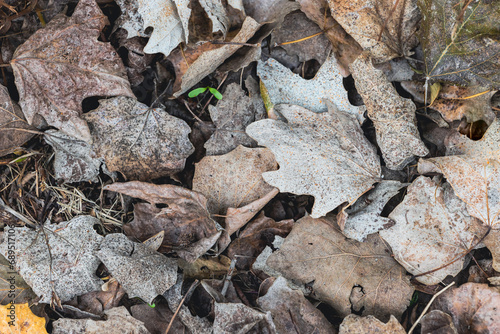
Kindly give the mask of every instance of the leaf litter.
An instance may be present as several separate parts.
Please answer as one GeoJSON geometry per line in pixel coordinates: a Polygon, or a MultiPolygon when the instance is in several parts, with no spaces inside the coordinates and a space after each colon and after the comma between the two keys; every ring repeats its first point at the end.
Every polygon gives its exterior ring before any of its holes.
{"type": "MultiPolygon", "coordinates": [[[[2,249],[6,259],[0,277],[11,290],[8,270],[19,271],[14,288],[20,318],[23,302],[29,302],[34,313],[49,320],[39,328],[54,333],[74,330],[143,333],[277,332],[286,331],[342,333],[381,331],[402,332],[420,326],[423,332],[441,328],[466,333],[471,322],[475,331],[497,331],[498,316],[494,311],[499,273],[498,188],[497,53],[496,2],[432,0],[363,1],[353,4],[338,0],[263,1],[167,0],[124,2],[82,0],[61,12],[67,1],[30,3],[22,0],[0,7],[2,27],[3,99],[0,116],[0,227],[4,227],[2,249]],[[451,282],[459,286],[430,301],[431,312],[424,310],[429,298],[451,282]],[[217,101],[208,94],[190,94],[198,88],[222,92],[217,101]],[[16,250],[8,249],[15,235],[16,250]]],[[[1,303],[11,303],[8,292],[1,303]]]]}

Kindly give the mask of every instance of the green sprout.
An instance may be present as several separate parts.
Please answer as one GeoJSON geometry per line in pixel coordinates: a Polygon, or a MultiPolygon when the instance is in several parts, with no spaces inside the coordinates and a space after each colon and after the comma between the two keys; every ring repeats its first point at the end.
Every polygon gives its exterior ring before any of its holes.
{"type": "Polygon", "coordinates": [[[149,304],[148,302],[148,306],[152,308],[155,308],[156,304],[155,306],[155,303],[149,304]]]}
{"type": "Polygon", "coordinates": [[[197,88],[189,92],[188,96],[191,98],[193,98],[203,93],[208,89],[213,95],[213,96],[219,100],[221,100],[223,96],[222,95],[217,89],[210,87],[206,86],[208,87],[197,88]]]}

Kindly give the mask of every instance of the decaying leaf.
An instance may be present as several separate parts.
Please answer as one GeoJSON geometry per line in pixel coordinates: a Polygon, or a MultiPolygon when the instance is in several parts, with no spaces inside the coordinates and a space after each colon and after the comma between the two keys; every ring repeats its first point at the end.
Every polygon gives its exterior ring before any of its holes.
{"type": "Polygon", "coordinates": [[[370,234],[375,233],[384,228],[391,226],[394,222],[390,219],[380,215],[384,207],[390,199],[396,195],[401,188],[406,186],[398,181],[386,181],[384,180],[373,189],[364,195],[350,207],[340,212],[337,218],[339,227],[342,229],[342,233],[349,238],[362,241],[370,234]]]}
{"type": "Polygon", "coordinates": [[[0,84],[0,156],[6,155],[12,153],[17,148],[33,137],[34,133],[28,130],[34,130],[34,128],[27,123],[19,105],[11,100],[9,93],[6,87],[0,84]]]}
{"type": "Polygon", "coordinates": [[[65,133],[90,143],[90,134],[86,122],[80,118],[82,112],[81,101],[89,96],[112,96],[116,95],[133,96],[123,63],[110,44],[96,41],[107,20],[94,0],[80,0],[72,16],[68,17],[62,14],[53,18],[46,27],[35,32],[25,43],[18,47],[11,62],[15,77],[16,85],[20,95],[20,104],[27,121],[33,125],[35,114],[41,115],[49,125],[53,126],[65,133]]]}
{"type": "Polygon", "coordinates": [[[135,181],[124,183],[116,183],[105,186],[104,190],[114,191],[144,200],[149,203],[137,203],[134,207],[134,221],[124,226],[125,233],[143,241],[163,230],[165,233],[162,246],[159,251],[165,252],[174,250],[181,257],[188,261],[192,262],[205,253],[216,241],[221,233],[218,229],[216,222],[211,219],[207,207],[207,199],[200,193],[172,185],[158,185],[135,181]]]}
{"type": "Polygon", "coordinates": [[[171,320],[173,323],[169,332],[172,333],[189,333],[180,320],[176,317],[172,320],[174,313],[170,310],[166,304],[158,304],[153,308],[146,304],[139,304],[131,306],[130,310],[132,316],[140,321],[142,321],[151,334],[164,334],[169,326],[171,320]]]}
{"type": "Polygon", "coordinates": [[[7,333],[32,334],[47,334],[46,327],[46,322],[45,318],[36,316],[31,310],[28,304],[10,304],[0,306],[0,316],[2,320],[0,323],[0,333],[9,334],[7,333]]]}
{"type": "Polygon", "coordinates": [[[490,126],[481,140],[475,141],[456,133],[448,139],[448,145],[447,156],[419,160],[418,173],[441,172],[452,186],[457,196],[466,203],[469,214],[481,220],[484,224],[495,228],[500,221],[500,152],[498,144],[500,140],[500,122],[497,118],[490,126]]]}
{"type": "Polygon", "coordinates": [[[195,151],[187,136],[191,131],[187,123],[180,119],[170,115],[160,108],[152,109],[132,98],[124,97],[117,97],[111,99],[99,101],[100,105],[97,109],[82,116],[88,123],[91,130],[93,141],[92,147],[96,156],[105,160],[107,168],[111,171],[118,171],[126,175],[128,179],[143,180],[149,180],[181,171],[184,167],[186,158],[195,151]]]}
{"type": "Polygon", "coordinates": [[[250,97],[246,96],[243,90],[235,83],[228,85],[224,93],[224,98],[218,102],[216,106],[209,105],[210,116],[216,127],[216,131],[204,145],[207,155],[222,155],[228,153],[234,149],[239,145],[251,146],[255,146],[256,142],[245,133],[246,126],[255,121],[263,118],[262,110],[258,110],[250,97]]]}
{"type": "Polygon", "coordinates": [[[140,14],[138,10],[139,8],[139,1],[119,0],[115,0],[121,9],[121,13],[120,17],[116,21],[116,25],[126,30],[127,32],[127,38],[140,37],[149,37],[150,34],[146,34],[144,31],[144,23],[140,14]]]}
{"type": "Polygon", "coordinates": [[[500,88],[500,44],[498,37],[500,30],[498,23],[500,16],[500,2],[485,0],[473,1],[437,0],[417,0],[422,14],[420,41],[424,52],[425,68],[425,75],[431,82],[438,81],[445,81],[464,86],[476,85],[496,89],[500,88]]]}
{"type": "Polygon", "coordinates": [[[15,267],[4,257],[0,255],[0,305],[6,305],[12,301],[17,304],[21,304],[29,302],[33,300],[36,296],[33,292],[30,287],[15,270],[15,267]]]}
{"type": "Polygon", "coordinates": [[[457,288],[452,287],[438,297],[432,305],[432,309],[437,309],[442,311],[451,315],[454,326],[459,333],[500,333],[500,312],[497,311],[500,304],[500,292],[494,287],[490,287],[486,284],[467,283],[457,288]]]}
{"type": "Polygon", "coordinates": [[[227,334],[239,333],[243,334],[248,333],[256,333],[273,334],[277,333],[270,312],[264,313],[260,312],[241,303],[219,303],[215,302],[215,317],[213,325],[213,329],[214,333],[227,334]]]}
{"type": "Polygon", "coordinates": [[[320,311],[316,308],[306,299],[301,291],[291,289],[287,284],[286,280],[282,277],[278,277],[274,282],[265,295],[257,299],[258,305],[265,311],[271,312],[278,333],[287,333],[291,327],[299,333],[335,334],[336,332],[334,328],[320,311]]]}
{"type": "MultiPolygon", "coordinates": [[[[72,306],[82,311],[97,315],[103,315],[104,311],[118,306],[121,300],[126,293],[122,286],[119,284],[117,280],[112,278],[101,287],[100,291],[93,291],[76,297],[62,306],[66,309],[68,305],[72,306]]],[[[74,314],[78,311],[76,310],[67,313],[74,314]]]]}
{"type": "Polygon", "coordinates": [[[365,106],[357,107],[350,104],[347,93],[343,85],[343,77],[339,71],[337,63],[334,57],[330,56],[321,67],[313,79],[309,80],[304,79],[294,73],[274,59],[270,59],[265,62],[259,61],[257,69],[259,77],[265,86],[273,104],[281,104],[279,103],[298,105],[315,112],[319,113],[328,111],[327,101],[331,101],[337,110],[349,113],[357,117],[361,123],[364,119],[363,114],[365,110],[365,106]]]}
{"type": "Polygon", "coordinates": [[[310,217],[305,217],[298,221],[278,251],[273,253],[266,262],[270,267],[279,271],[286,278],[305,284],[310,284],[316,295],[319,299],[328,303],[342,316],[349,315],[351,311],[360,312],[364,315],[372,315],[386,322],[391,314],[398,317],[406,310],[414,290],[409,281],[409,277],[405,275],[405,271],[390,255],[389,251],[381,238],[377,235],[370,235],[365,242],[361,243],[347,239],[335,227],[335,221],[330,218],[324,218],[314,219],[310,217]]]}
{"type": "Polygon", "coordinates": [[[454,334],[458,334],[458,333],[453,323],[452,317],[448,314],[439,310],[432,310],[423,317],[421,321],[422,330],[420,331],[423,333],[433,333],[454,334]]]}
{"type": "MultiPolygon", "coordinates": [[[[16,251],[15,249],[16,269],[33,290],[40,298],[40,303],[50,303],[54,293],[63,302],[67,301],[76,296],[92,291],[100,289],[102,282],[95,273],[100,262],[94,253],[98,248],[103,238],[95,232],[92,225],[99,224],[99,220],[90,216],[78,216],[69,221],[58,224],[47,224],[43,226],[44,231],[35,231],[25,227],[15,229],[16,251]]],[[[8,256],[8,243],[5,239],[0,246],[0,251],[4,256],[8,256]]]]}
{"type": "Polygon", "coordinates": [[[195,262],[190,263],[181,259],[178,261],[179,266],[182,270],[183,278],[188,280],[197,279],[201,279],[222,278],[228,273],[230,269],[231,259],[223,255],[216,257],[198,258],[195,262]]]}
{"type": "Polygon", "coordinates": [[[148,303],[152,303],[157,296],[162,294],[175,284],[177,277],[177,260],[165,256],[155,251],[150,250],[145,244],[131,242],[124,234],[108,234],[103,241],[100,248],[96,254],[110,272],[113,277],[120,283],[128,294],[129,298],[138,297],[148,303]]]}
{"type": "Polygon", "coordinates": [[[386,324],[382,322],[373,316],[370,315],[365,317],[361,317],[357,315],[351,314],[344,318],[344,319],[340,326],[339,334],[364,334],[381,333],[402,334],[406,334],[405,330],[393,315],[391,315],[389,320],[386,324]]]}
{"type": "Polygon", "coordinates": [[[411,55],[410,50],[418,44],[417,36],[415,35],[420,17],[416,2],[418,0],[403,0],[399,1],[387,0],[370,0],[358,1],[328,0],[333,18],[338,21],[347,32],[360,44],[363,49],[368,51],[375,60],[379,63],[384,62],[396,57],[411,55]]]}
{"type": "Polygon", "coordinates": [[[209,212],[215,214],[225,214],[228,208],[238,208],[246,205],[262,197],[274,188],[266,183],[262,177],[262,173],[272,170],[276,170],[277,166],[275,158],[270,150],[263,148],[247,148],[240,145],[235,149],[229,153],[221,156],[208,156],[202,159],[195,167],[195,174],[193,180],[193,190],[200,192],[207,198],[209,212]]]}
{"type": "Polygon", "coordinates": [[[78,319],[63,318],[56,320],[53,324],[53,334],[84,333],[98,332],[112,334],[121,334],[125,333],[130,334],[151,334],[144,325],[144,323],[132,317],[124,306],[121,306],[105,311],[106,316],[106,320],[78,319]]]}
{"type": "Polygon", "coordinates": [[[382,71],[378,70],[373,67],[371,58],[363,53],[350,67],[351,71],[355,80],[357,90],[362,97],[366,107],[368,116],[373,122],[376,130],[377,142],[380,148],[385,162],[388,168],[398,170],[403,169],[410,160],[415,156],[426,156],[429,152],[421,140],[418,130],[415,113],[416,107],[414,103],[409,99],[405,99],[400,96],[382,71]]]}
{"type": "Polygon", "coordinates": [[[299,106],[287,105],[278,105],[275,109],[286,118],[287,122],[277,120],[267,119],[252,123],[247,128],[247,133],[262,145],[266,146],[273,151],[280,166],[279,171],[263,173],[264,180],[284,192],[290,192],[296,194],[307,194],[315,197],[315,202],[311,213],[311,217],[321,217],[345,202],[352,204],[360,196],[371,188],[373,183],[378,182],[381,172],[379,158],[373,145],[365,138],[357,120],[353,116],[341,111],[333,110],[327,113],[315,113],[299,106]]]}
{"type": "Polygon", "coordinates": [[[437,284],[448,275],[456,276],[462,269],[467,251],[476,245],[485,232],[481,230],[479,221],[475,218],[467,215],[465,203],[455,196],[452,188],[447,184],[440,186],[427,177],[421,175],[408,187],[406,197],[388,216],[396,222],[395,226],[379,232],[381,237],[388,242],[394,253],[395,259],[405,267],[407,271],[415,275],[442,268],[426,275],[415,277],[419,282],[429,285],[437,284]]]}

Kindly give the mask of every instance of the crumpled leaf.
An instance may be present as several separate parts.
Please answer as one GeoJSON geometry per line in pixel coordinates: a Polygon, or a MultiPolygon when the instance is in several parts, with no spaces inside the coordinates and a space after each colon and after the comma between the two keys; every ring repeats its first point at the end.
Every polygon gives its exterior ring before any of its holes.
{"type": "Polygon", "coordinates": [[[144,200],[149,203],[137,203],[134,207],[134,220],[128,224],[124,226],[125,233],[142,241],[148,239],[161,231],[165,231],[163,242],[160,251],[165,252],[175,250],[179,256],[190,262],[192,262],[205,253],[216,241],[221,233],[218,229],[216,222],[211,219],[208,211],[206,198],[200,193],[172,185],[158,185],[135,181],[123,183],[115,183],[104,187],[103,189],[117,192],[144,200]],[[167,206],[162,208],[162,204],[167,206]]]}
{"type": "Polygon", "coordinates": [[[120,17],[116,20],[115,24],[120,27],[127,31],[127,38],[140,37],[148,37],[151,35],[145,33],[144,28],[144,23],[141,16],[139,12],[139,1],[121,0],[115,0],[121,9],[121,13],[120,17]]]}
{"type": "MultiPolygon", "coordinates": [[[[99,224],[99,220],[90,216],[78,216],[69,221],[56,224],[44,224],[45,231],[35,231],[26,227],[15,228],[16,251],[15,249],[16,269],[33,290],[40,298],[40,303],[50,303],[54,292],[63,303],[77,296],[92,291],[100,289],[102,282],[95,273],[100,261],[94,254],[100,244],[103,237],[97,234],[93,228],[94,224],[99,224]]],[[[8,243],[5,239],[0,246],[0,251],[4,256],[8,256],[8,243]]]]}
{"type": "Polygon", "coordinates": [[[419,43],[415,35],[420,18],[420,15],[416,4],[417,0],[403,0],[398,2],[391,0],[370,0],[358,1],[328,0],[333,18],[338,21],[347,32],[360,44],[363,49],[368,51],[371,55],[379,64],[396,57],[411,55],[410,50],[419,43]]]}
{"type": "Polygon", "coordinates": [[[15,149],[23,144],[33,137],[34,133],[26,130],[33,130],[34,128],[27,123],[19,105],[11,100],[9,93],[6,87],[0,84],[0,156],[3,156],[12,153],[15,149]]]}
{"type": "Polygon", "coordinates": [[[425,68],[425,75],[431,82],[444,81],[463,86],[477,85],[496,89],[500,88],[500,44],[498,37],[500,30],[498,23],[500,16],[500,1],[470,1],[458,2],[454,0],[418,0],[418,4],[422,13],[420,36],[421,44],[424,52],[425,68]]]}
{"type": "Polygon", "coordinates": [[[231,259],[223,255],[219,255],[221,256],[215,257],[199,258],[192,263],[180,259],[178,263],[179,266],[182,270],[183,278],[188,280],[199,279],[223,278],[228,273],[230,269],[231,259]]]}
{"type": "Polygon", "coordinates": [[[391,246],[396,260],[404,266],[407,271],[415,275],[443,267],[443,268],[423,276],[415,277],[420,282],[427,285],[439,284],[447,275],[456,276],[462,269],[468,248],[476,245],[485,231],[481,231],[480,222],[466,213],[465,203],[455,196],[452,188],[447,184],[440,186],[427,177],[421,175],[408,187],[406,197],[388,216],[396,222],[395,226],[379,232],[380,236],[391,246]]]}
{"type": "MultiPolygon", "coordinates": [[[[148,329],[151,334],[164,334],[169,325],[174,313],[170,310],[166,304],[158,304],[153,308],[146,304],[138,304],[131,306],[130,311],[133,317],[143,322],[145,327],[148,329]]],[[[173,324],[170,329],[170,333],[187,333],[187,329],[177,317],[173,319],[173,324]]]]}
{"type": "Polygon", "coordinates": [[[221,1],[222,0],[199,0],[201,6],[202,6],[212,23],[212,32],[221,32],[225,36],[230,24],[226,11],[221,1]]]}
{"type": "Polygon", "coordinates": [[[345,202],[352,204],[357,198],[370,189],[373,183],[378,182],[381,174],[379,158],[373,145],[365,138],[357,120],[353,116],[341,111],[333,111],[318,114],[298,106],[286,105],[280,105],[275,108],[288,122],[277,120],[267,119],[252,123],[247,128],[247,133],[262,145],[266,146],[273,151],[280,166],[279,171],[263,173],[263,177],[266,182],[280,189],[280,192],[290,192],[296,194],[307,194],[316,197],[311,216],[316,218],[323,216],[345,202]]]}
{"type": "Polygon", "coordinates": [[[47,334],[46,327],[46,322],[45,318],[36,316],[31,310],[28,303],[24,304],[9,304],[0,306],[0,316],[2,320],[0,323],[0,333],[9,334],[7,333],[32,334],[47,334]]]}
{"type": "Polygon", "coordinates": [[[373,122],[376,130],[377,142],[380,148],[385,162],[388,168],[398,170],[403,169],[414,156],[424,156],[428,154],[428,150],[420,138],[415,114],[416,106],[410,99],[405,99],[400,96],[392,85],[387,79],[383,72],[374,68],[371,59],[366,54],[362,54],[350,67],[354,80],[355,78],[356,87],[366,106],[368,116],[373,122]]]}
{"type": "Polygon", "coordinates": [[[92,147],[97,157],[104,159],[107,167],[111,171],[120,171],[130,179],[149,180],[181,171],[184,167],[186,158],[195,151],[187,136],[191,130],[185,121],[170,115],[160,108],[151,109],[134,99],[126,97],[117,97],[99,101],[100,105],[97,109],[83,116],[90,126],[93,140],[92,147]]]}
{"type": "Polygon", "coordinates": [[[383,209],[389,200],[396,195],[404,185],[398,181],[386,181],[384,180],[373,189],[364,195],[350,207],[340,212],[337,218],[339,227],[342,229],[342,233],[349,238],[362,242],[369,234],[375,233],[382,229],[390,226],[394,223],[391,219],[380,216],[383,209]]]}
{"type": "MultiPolygon", "coordinates": [[[[13,301],[17,304],[21,304],[31,302],[36,296],[33,292],[30,287],[15,270],[14,265],[4,257],[0,255],[0,304],[5,305],[13,301]]],[[[4,236],[8,238],[8,234],[7,232],[9,228],[6,228],[4,236]]]]}
{"type": "Polygon", "coordinates": [[[500,173],[500,157],[498,145],[500,141],[500,122],[497,118],[490,126],[481,140],[475,141],[471,140],[465,136],[456,133],[448,139],[448,145],[447,156],[420,160],[418,166],[418,173],[423,174],[433,172],[441,172],[452,186],[457,196],[466,203],[469,214],[479,219],[486,225],[494,227],[500,222],[500,173]]]}
{"type": "Polygon", "coordinates": [[[265,295],[258,298],[257,302],[262,310],[271,312],[276,328],[278,333],[287,333],[290,328],[294,328],[299,333],[333,334],[337,332],[332,325],[319,310],[312,305],[310,301],[306,299],[301,291],[291,289],[287,284],[286,280],[282,277],[278,277],[267,291],[265,295]]]}
{"type": "Polygon", "coordinates": [[[227,334],[240,333],[238,334],[252,333],[273,334],[277,333],[272,317],[270,312],[264,313],[260,312],[241,303],[219,303],[215,302],[215,317],[213,325],[213,329],[214,333],[227,334]]]}
{"type": "Polygon", "coordinates": [[[138,297],[148,303],[152,303],[157,296],[162,294],[175,284],[177,277],[177,260],[165,256],[155,251],[150,250],[145,244],[131,242],[124,234],[108,234],[103,241],[100,248],[96,254],[106,267],[114,278],[118,280],[128,294],[129,298],[138,297]]]}
{"type": "Polygon", "coordinates": [[[398,318],[404,312],[409,304],[414,289],[410,284],[404,269],[390,256],[390,251],[378,235],[371,235],[362,243],[346,239],[341,232],[334,228],[335,221],[330,218],[324,218],[314,219],[310,217],[305,217],[298,221],[278,251],[273,253],[267,260],[267,264],[272,268],[279,271],[286,278],[311,286],[317,298],[328,303],[342,316],[350,314],[352,309],[365,315],[373,315],[383,321],[388,321],[391,314],[398,318]]]}
{"type": "Polygon", "coordinates": [[[500,292],[494,287],[490,287],[486,284],[467,283],[457,288],[453,287],[447,290],[436,299],[432,305],[432,309],[438,309],[451,315],[454,325],[459,333],[500,333],[500,312],[497,311],[500,304],[500,292]]]}
{"type": "Polygon", "coordinates": [[[53,126],[65,133],[90,143],[90,134],[86,122],[80,118],[82,111],[81,103],[83,99],[93,96],[111,96],[116,95],[133,96],[124,67],[117,53],[110,44],[96,41],[107,20],[94,0],[80,0],[71,18],[62,14],[52,19],[45,28],[38,30],[23,44],[16,50],[11,65],[14,72],[16,85],[20,95],[20,105],[29,124],[34,124],[35,115],[40,114],[49,125],[53,126]]]}
{"type": "Polygon", "coordinates": [[[200,192],[208,199],[208,210],[214,214],[225,214],[228,208],[238,208],[246,205],[262,197],[274,188],[265,182],[261,173],[277,169],[277,163],[271,151],[264,148],[247,148],[240,145],[235,149],[229,153],[221,156],[208,156],[203,158],[200,162],[195,165],[195,174],[193,180],[193,190],[200,192]]]}
{"type": "Polygon", "coordinates": [[[423,333],[433,333],[454,334],[458,334],[458,333],[453,323],[452,317],[448,314],[439,310],[432,310],[423,317],[421,321],[422,330],[420,331],[423,333]]]}
{"type": "Polygon", "coordinates": [[[82,311],[101,316],[104,315],[104,311],[118,306],[122,298],[126,293],[123,288],[116,279],[112,278],[102,286],[100,291],[93,291],[80,296],[75,297],[74,299],[64,304],[63,307],[67,313],[76,314],[77,310],[73,310],[73,312],[68,312],[67,307],[70,305],[82,311]]]}
{"type": "MultiPolygon", "coordinates": [[[[308,19],[304,13],[300,12],[292,12],[286,16],[282,24],[274,30],[271,35],[271,45],[275,46],[282,43],[290,42],[304,38],[312,35],[321,32],[320,27],[316,24],[308,19]]],[[[331,44],[323,33],[322,34],[315,37],[302,41],[303,42],[284,45],[278,45],[282,48],[291,56],[297,56],[299,62],[304,62],[313,59],[317,60],[322,65],[329,55],[331,50],[331,44]]]]}
{"type": "Polygon", "coordinates": [[[126,333],[129,334],[151,334],[144,325],[144,323],[132,317],[124,306],[120,306],[106,311],[104,312],[107,316],[106,320],[78,319],[61,318],[53,322],[53,329],[52,334],[85,333],[95,333],[120,334],[126,333]]]}
{"type": "Polygon", "coordinates": [[[239,145],[252,146],[256,146],[256,142],[245,133],[246,126],[255,121],[264,118],[264,114],[260,113],[263,110],[257,110],[252,99],[246,95],[236,82],[228,85],[224,93],[224,98],[218,102],[216,106],[209,105],[210,117],[217,128],[205,145],[207,155],[223,155],[233,150],[239,145]]]}
{"type": "Polygon", "coordinates": [[[297,105],[318,113],[324,112],[328,111],[327,100],[333,103],[337,110],[349,113],[357,117],[361,123],[364,119],[363,114],[366,109],[364,106],[358,107],[350,104],[347,93],[343,85],[343,77],[339,71],[337,63],[334,57],[330,56],[320,68],[313,79],[307,80],[294,73],[274,59],[270,59],[265,62],[259,61],[257,68],[257,73],[268,91],[272,104],[282,104],[280,103],[297,105]]]}
{"type": "Polygon", "coordinates": [[[344,319],[340,326],[339,334],[364,334],[381,333],[402,334],[406,334],[405,330],[393,315],[391,315],[389,320],[386,324],[382,322],[373,316],[370,315],[365,317],[361,317],[357,315],[351,314],[344,318],[344,319]]]}
{"type": "Polygon", "coordinates": [[[95,158],[90,144],[86,142],[65,134],[57,130],[47,130],[44,135],[45,141],[53,148],[55,153],[54,158],[54,174],[56,179],[61,179],[65,182],[84,182],[88,181],[97,182],[101,166],[105,160],[101,158],[95,158]]]}

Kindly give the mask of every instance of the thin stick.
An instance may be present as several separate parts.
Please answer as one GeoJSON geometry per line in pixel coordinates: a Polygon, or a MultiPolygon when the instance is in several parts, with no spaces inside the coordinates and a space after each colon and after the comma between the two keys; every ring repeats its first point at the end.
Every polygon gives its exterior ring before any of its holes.
{"type": "Polygon", "coordinates": [[[175,312],[172,317],[166,330],[164,334],[168,334],[168,333],[170,329],[173,324],[173,322],[177,315],[187,296],[191,294],[189,293],[198,285],[199,281],[200,280],[195,280],[191,285],[189,289],[184,296],[180,302],[175,312]]]}
{"type": "Polygon", "coordinates": [[[418,324],[422,318],[428,310],[435,299],[441,294],[449,288],[455,284],[455,282],[452,282],[447,286],[433,296],[430,301],[425,308],[420,316],[410,329],[408,333],[409,334],[411,334],[418,324]]]}
{"type": "Polygon", "coordinates": [[[252,44],[248,43],[229,42],[220,41],[208,41],[213,44],[231,45],[239,45],[244,46],[257,47],[261,47],[261,43],[252,44]]]}
{"type": "Polygon", "coordinates": [[[277,42],[274,46],[275,47],[280,46],[297,43],[304,41],[309,39],[320,35],[324,33],[324,31],[320,31],[322,32],[319,32],[309,36],[296,40],[282,43],[278,44],[277,42]]]}

